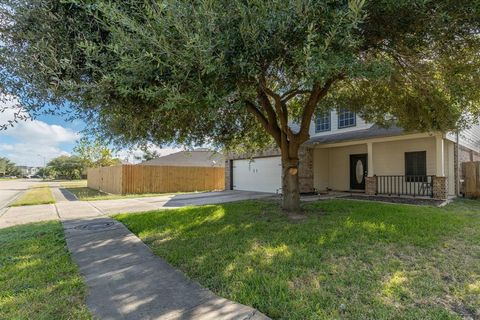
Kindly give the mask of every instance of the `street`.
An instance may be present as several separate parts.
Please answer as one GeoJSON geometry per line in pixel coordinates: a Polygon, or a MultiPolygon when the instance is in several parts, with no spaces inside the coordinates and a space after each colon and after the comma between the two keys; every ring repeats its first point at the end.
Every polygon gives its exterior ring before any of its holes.
{"type": "Polygon", "coordinates": [[[32,184],[36,183],[41,180],[33,179],[19,179],[17,180],[0,180],[0,210],[4,209],[11,201],[21,193],[29,188],[32,184]]]}

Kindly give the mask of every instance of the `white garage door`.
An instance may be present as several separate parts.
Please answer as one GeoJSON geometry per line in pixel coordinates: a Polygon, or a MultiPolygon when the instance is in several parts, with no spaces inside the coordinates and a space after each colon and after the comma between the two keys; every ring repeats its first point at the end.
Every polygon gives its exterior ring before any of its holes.
{"type": "Polygon", "coordinates": [[[243,190],[263,192],[270,192],[272,193],[281,192],[281,157],[269,157],[265,158],[258,158],[243,160],[233,160],[233,190],[243,190]]]}

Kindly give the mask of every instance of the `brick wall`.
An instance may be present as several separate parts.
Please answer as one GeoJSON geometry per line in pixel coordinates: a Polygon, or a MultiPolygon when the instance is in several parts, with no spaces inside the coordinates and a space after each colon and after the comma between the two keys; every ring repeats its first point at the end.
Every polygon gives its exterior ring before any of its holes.
{"type": "Polygon", "coordinates": [[[232,160],[230,159],[226,159],[225,162],[225,190],[232,190],[231,177],[232,164],[232,160]]]}
{"type": "Polygon", "coordinates": [[[301,193],[309,193],[314,192],[313,179],[313,149],[304,147],[301,147],[299,151],[299,162],[300,160],[299,169],[299,187],[301,193]]]}
{"type": "Polygon", "coordinates": [[[368,177],[365,177],[365,194],[368,195],[375,195],[377,191],[377,178],[376,176],[370,177],[366,176],[368,177]]]}
{"type": "Polygon", "coordinates": [[[437,199],[441,199],[443,200],[447,199],[448,191],[448,184],[447,186],[448,181],[447,177],[440,177],[434,176],[433,179],[433,198],[437,199]]]}

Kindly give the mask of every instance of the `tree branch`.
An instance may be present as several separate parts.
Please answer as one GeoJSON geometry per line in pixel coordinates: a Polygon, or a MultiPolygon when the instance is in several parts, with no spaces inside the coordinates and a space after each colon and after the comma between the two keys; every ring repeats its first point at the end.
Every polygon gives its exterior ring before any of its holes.
{"type": "Polygon", "coordinates": [[[260,88],[275,101],[274,106],[279,119],[280,119],[281,130],[287,135],[290,140],[293,136],[293,133],[290,128],[288,124],[288,111],[286,105],[282,100],[280,95],[276,93],[267,86],[266,81],[263,75],[259,79],[260,88]]]}
{"type": "Polygon", "coordinates": [[[280,133],[278,127],[274,127],[265,116],[257,107],[255,104],[250,101],[246,101],[247,110],[254,115],[267,132],[270,133],[277,143],[279,146],[281,142],[281,138],[280,133]]]}
{"type": "Polygon", "coordinates": [[[291,90],[287,92],[281,96],[282,102],[286,103],[287,102],[291,99],[298,95],[303,94],[311,93],[311,91],[310,90],[306,90],[294,89],[296,90],[291,90]]]}
{"type": "Polygon", "coordinates": [[[300,143],[304,142],[309,138],[309,133],[310,123],[317,104],[327,93],[333,83],[344,78],[343,74],[338,75],[328,79],[322,87],[319,82],[315,83],[312,90],[303,112],[300,125],[300,131],[296,134],[296,138],[300,139],[300,143]]]}

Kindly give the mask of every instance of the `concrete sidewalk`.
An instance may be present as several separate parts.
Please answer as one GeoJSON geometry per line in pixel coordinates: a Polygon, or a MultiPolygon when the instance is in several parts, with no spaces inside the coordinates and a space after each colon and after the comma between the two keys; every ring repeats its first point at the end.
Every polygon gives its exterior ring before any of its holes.
{"type": "Polygon", "coordinates": [[[210,291],[190,280],[159,257],[155,256],[143,242],[120,223],[108,217],[95,217],[103,213],[89,203],[70,202],[57,204],[59,215],[64,227],[68,247],[80,269],[90,289],[87,303],[94,316],[103,319],[223,319],[270,319],[254,309],[216,296],[210,291]]]}
{"type": "Polygon", "coordinates": [[[27,206],[11,207],[7,208],[0,216],[0,229],[18,225],[32,223],[36,222],[53,220],[57,220],[58,218],[55,205],[51,204],[45,205],[39,205],[27,206]]]}

